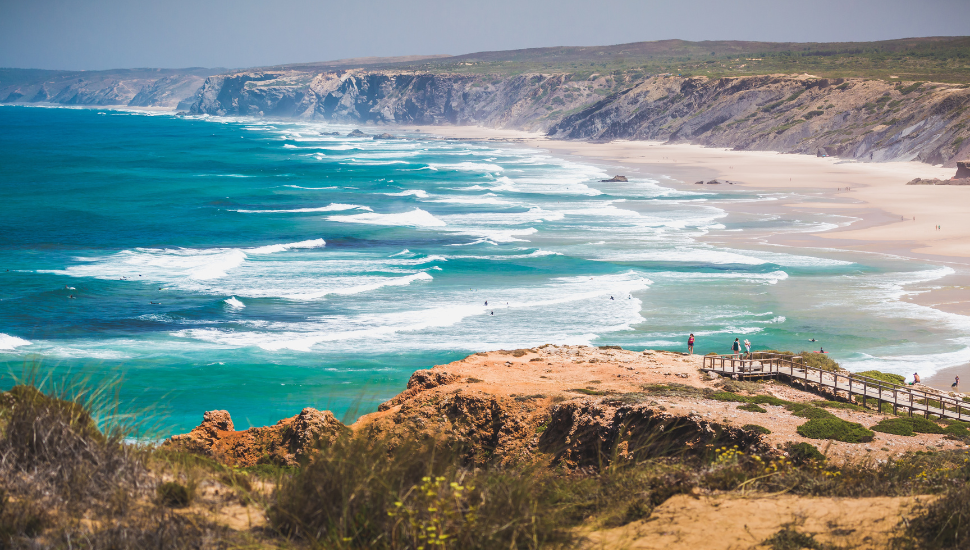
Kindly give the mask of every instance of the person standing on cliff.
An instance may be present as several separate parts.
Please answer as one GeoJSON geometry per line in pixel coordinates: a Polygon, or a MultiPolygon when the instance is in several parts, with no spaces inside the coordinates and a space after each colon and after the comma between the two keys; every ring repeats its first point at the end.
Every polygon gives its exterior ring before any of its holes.
{"type": "Polygon", "coordinates": [[[688,354],[691,355],[693,354],[693,350],[695,338],[692,332],[689,336],[687,343],[688,349],[688,354]]]}
{"type": "Polygon", "coordinates": [[[750,342],[747,338],[744,342],[744,345],[747,357],[750,358],[751,354],[751,344],[750,342]]]}
{"type": "Polygon", "coordinates": [[[736,338],[732,346],[733,353],[735,356],[739,356],[741,351],[741,345],[739,339],[740,338],[736,338]]]}

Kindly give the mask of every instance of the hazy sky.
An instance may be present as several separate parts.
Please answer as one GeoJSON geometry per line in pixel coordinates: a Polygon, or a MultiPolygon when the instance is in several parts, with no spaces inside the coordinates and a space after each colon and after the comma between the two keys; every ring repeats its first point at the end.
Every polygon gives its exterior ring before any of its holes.
{"type": "Polygon", "coordinates": [[[970,0],[639,0],[338,0],[0,0],[0,67],[64,69],[99,69],[129,67],[239,67],[328,60],[351,57],[468,53],[478,51],[564,45],[600,45],[674,38],[691,40],[722,39],[777,41],[864,41],[919,36],[970,35],[970,0]]]}

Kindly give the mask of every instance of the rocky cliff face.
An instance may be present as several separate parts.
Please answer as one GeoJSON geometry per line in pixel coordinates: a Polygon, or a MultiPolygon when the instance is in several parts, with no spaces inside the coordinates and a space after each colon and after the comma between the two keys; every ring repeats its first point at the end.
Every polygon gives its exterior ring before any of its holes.
{"type": "Polygon", "coordinates": [[[185,99],[196,99],[192,96],[202,86],[207,76],[215,71],[207,69],[186,69],[182,70],[146,69],[107,71],[53,71],[0,69],[0,103],[50,103],[71,105],[162,107],[175,108],[185,99]]]}
{"type": "Polygon", "coordinates": [[[838,80],[785,76],[762,76],[715,79],[654,76],[631,82],[612,75],[592,75],[589,79],[575,80],[568,74],[527,74],[501,78],[484,75],[429,74],[355,70],[315,74],[293,71],[242,73],[209,77],[191,112],[218,115],[277,116],[360,124],[453,124],[544,131],[554,138],[594,140],[637,139],[684,141],[710,146],[827,155],[879,161],[906,160],[951,164],[960,156],[970,154],[970,141],[965,139],[970,131],[970,89],[965,85],[905,83],[855,79],[838,80]]]}

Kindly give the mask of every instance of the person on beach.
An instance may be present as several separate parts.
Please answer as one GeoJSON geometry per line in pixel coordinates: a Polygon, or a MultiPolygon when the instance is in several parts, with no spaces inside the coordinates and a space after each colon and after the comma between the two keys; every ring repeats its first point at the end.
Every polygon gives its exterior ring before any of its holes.
{"type": "Polygon", "coordinates": [[[689,336],[687,343],[688,348],[688,352],[691,356],[693,354],[693,350],[695,337],[694,336],[692,332],[689,336]]]}
{"type": "Polygon", "coordinates": [[[744,342],[745,352],[746,350],[746,356],[750,358],[751,354],[751,344],[750,342],[747,338],[744,342]]]}
{"type": "Polygon", "coordinates": [[[957,376],[955,377],[955,381],[951,386],[951,388],[957,390],[959,385],[959,380],[960,382],[959,376],[957,376]]]}
{"type": "Polygon", "coordinates": [[[922,383],[918,374],[914,372],[913,377],[914,375],[914,381],[909,385],[914,385],[922,383]]]}
{"type": "Polygon", "coordinates": [[[740,338],[736,338],[732,346],[733,354],[736,356],[740,356],[741,346],[739,339],[740,338]]]}

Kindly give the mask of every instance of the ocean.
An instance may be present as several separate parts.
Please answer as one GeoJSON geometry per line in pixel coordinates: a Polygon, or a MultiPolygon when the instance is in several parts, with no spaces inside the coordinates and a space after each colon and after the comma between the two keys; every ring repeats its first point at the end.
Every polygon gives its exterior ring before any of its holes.
{"type": "MultiPolygon", "coordinates": [[[[710,238],[817,231],[852,222],[839,216],[729,215],[729,204],[801,200],[799,195],[725,186],[679,189],[660,175],[631,177],[628,183],[605,183],[607,169],[514,144],[444,139],[401,129],[395,141],[346,136],[354,127],[307,122],[198,117],[113,110],[3,106],[0,113],[0,384],[6,389],[32,371],[52,382],[82,378],[92,385],[114,384],[122,405],[153,417],[163,435],[191,430],[206,410],[229,409],[238,429],[269,424],[309,407],[329,409],[348,422],[401,391],[414,370],[454,361],[476,351],[530,347],[547,343],[601,345],[686,351],[687,334],[697,335],[696,353],[728,353],[735,337],[751,339],[754,349],[814,350],[822,347],[849,369],[928,374],[970,360],[969,318],[901,301],[905,293],[925,291],[954,270],[897,256],[771,246],[751,238],[746,245],[714,246],[710,238]]],[[[371,136],[386,130],[362,127],[371,136]]]]}

